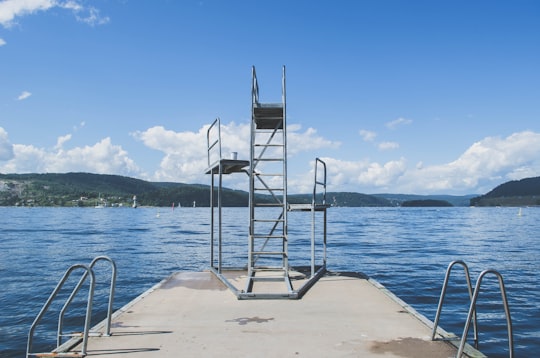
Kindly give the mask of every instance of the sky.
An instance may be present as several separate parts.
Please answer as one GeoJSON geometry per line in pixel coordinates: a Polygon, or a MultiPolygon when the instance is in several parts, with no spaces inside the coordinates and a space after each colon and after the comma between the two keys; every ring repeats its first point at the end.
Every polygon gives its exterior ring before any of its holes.
{"type": "MultiPolygon", "coordinates": [[[[460,195],[485,193],[505,182],[540,175],[540,2],[535,0],[498,1],[312,0],[195,0],[0,0],[0,173],[50,173],[85,172],[122,175],[153,181],[210,184],[210,178],[203,173],[207,165],[206,130],[217,116],[221,120],[223,153],[238,152],[239,159],[249,159],[251,108],[251,68],[256,66],[261,102],[280,102],[282,65],[286,68],[288,175],[288,193],[307,193],[312,191],[314,158],[326,161],[328,190],[366,193],[441,194],[460,195]]],[[[248,190],[245,178],[233,174],[224,180],[225,187],[248,190]]]]}

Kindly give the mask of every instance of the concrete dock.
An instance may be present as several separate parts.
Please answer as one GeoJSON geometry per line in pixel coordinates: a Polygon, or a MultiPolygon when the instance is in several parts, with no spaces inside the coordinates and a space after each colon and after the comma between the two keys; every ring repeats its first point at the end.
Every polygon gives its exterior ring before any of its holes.
{"type": "MultiPolygon", "coordinates": [[[[180,272],[169,277],[115,313],[109,337],[89,337],[86,356],[93,357],[249,357],[372,357],[382,358],[455,357],[457,348],[450,342],[442,339],[431,341],[431,322],[396,297],[379,284],[360,275],[341,273],[326,273],[300,300],[239,300],[212,272],[180,272]]],[[[237,277],[230,277],[231,281],[242,285],[244,278],[239,272],[237,277]]],[[[475,357],[484,356],[467,346],[467,353],[475,357]]]]}

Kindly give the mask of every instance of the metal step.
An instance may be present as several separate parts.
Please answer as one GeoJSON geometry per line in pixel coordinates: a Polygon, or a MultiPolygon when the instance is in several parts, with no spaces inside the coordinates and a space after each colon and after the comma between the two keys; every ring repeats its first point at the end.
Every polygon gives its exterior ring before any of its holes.
{"type": "Polygon", "coordinates": [[[255,235],[257,234],[251,236],[253,237],[251,238],[256,239],[284,239],[285,237],[285,235],[255,235]]]}
{"type": "Polygon", "coordinates": [[[253,255],[260,256],[267,256],[265,255],[272,256],[281,255],[285,257],[288,255],[284,252],[280,252],[276,251],[277,252],[265,251],[253,251],[253,255]]]}

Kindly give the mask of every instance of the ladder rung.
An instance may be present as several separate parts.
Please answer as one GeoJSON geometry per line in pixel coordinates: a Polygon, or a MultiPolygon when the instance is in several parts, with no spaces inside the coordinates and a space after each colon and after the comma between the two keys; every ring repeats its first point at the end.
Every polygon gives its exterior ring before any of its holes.
{"type": "Polygon", "coordinates": [[[270,144],[266,143],[260,144],[255,143],[254,146],[257,147],[284,147],[284,144],[270,144]]]}
{"type": "Polygon", "coordinates": [[[287,256],[285,252],[281,252],[263,251],[254,252],[256,251],[252,252],[253,255],[261,256],[264,255],[270,255],[274,256],[279,255],[287,256]]]}
{"type": "Polygon", "coordinates": [[[285,236],[283,235],[265,235],[259,234],[261,235],[252,235],[252,238],[255,239],[285,239],[285,236]]]}
{"type": "Polygon", "coordinates": [[[285,175],[281,173],[255,173],[253,174],[259,177],[268,177],[273,176],[278,177],[282,177],[285,175]]]}
{"type": "Polygon", "coordinates": [[[283,273],[285,274],[288,270],[284,269],[286,268],[282,266],[254,266],[252,269],[253,272],[278,272],[283,273]]]}
{"type": "Polygon", "coordinates": [[[254,219],[253,222],[284,222],[284,219],[254,219]]]}
{"type": "Polygon", "coordinates": [[[46,352],[42,353],[28,353],[29,356],[44,357],[82,357],[84,356],[80,353],[74,352],[46,352]]]}
{"type": "Polygon", "coordinates": [[[284,162],[283,161],[285,160],[282,158],[258,158],[253,160],[254,163],[261,162],[278,161],[284,162]]]}
{"type": "Polygon", "coordinates": [[[256,281],[267,281],[278,282],[282,281],[287,278],[284,276],[270,276],[264,277],[258,276],[254,276],[250,278],[250,279],[255,282],[256,281]]]}

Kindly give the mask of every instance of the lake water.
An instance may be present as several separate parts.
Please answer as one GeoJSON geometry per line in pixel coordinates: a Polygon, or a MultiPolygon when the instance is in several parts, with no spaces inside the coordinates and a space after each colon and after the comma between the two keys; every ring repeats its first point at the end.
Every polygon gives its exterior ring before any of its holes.
{"type": "MultiPolygon", "coordinates": [[[[540,231],[540,208],[523,208],[519,216],[517,208],[330,208],[328,212],[328,269],[363,272],[381,283],[429,319],[433,321],[447,265],[454,260],[464,260],[470,267],[473,283],[483,269],[497,269],[504,277],[513,323],[516,358],[536,356],[540,350],[540,247],[538,243],[540,231]]],[[[28,331],[33,320],[67,268],[76,263],[89,263],[95,256],[106,255],[115,260],[119,269],[114,308],[118,309],[161,280],[176,271],[200,271],[209,267],[209,208],[179,208],[174,210],[163,208],[109,208],[105,209],[75,208],[2,208],[0,212],[0,357],[24,357],[28,331]]],[[[479,299],[478,314],[481,350],[491,357],[508,357],[508,344],[505,319],[496,277],[486,276],[479,299]]],[[[455,268],[440,323],[443,329],[461,335],[468,308],[468,299],[461,268],[455,268]]],[[[225,208],[224,213],[224,235],[229,246],[230,258],[238,266],[246,264],[248,208],[225,208]]],[[[310,214],[290,212],[291,261],[307,238],[310,214]]],[[[36,345],[45,349],[55,338],[57,316],[46,317],[36,334],[36,345]]],[[[97,286],[94,324],[104,318],[106,304],[106,292],[109,282],[106,278],[105,283],[97,286]]],[[[98,277],[108,275],[108,265],[98,264],[95,271],[98,277]]],[[[77,323],[66,320],[66,328],[77,323]]],[[[75,310],[81,310],[80,304],[74,302],[75,310]]]]}

